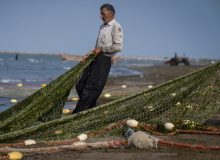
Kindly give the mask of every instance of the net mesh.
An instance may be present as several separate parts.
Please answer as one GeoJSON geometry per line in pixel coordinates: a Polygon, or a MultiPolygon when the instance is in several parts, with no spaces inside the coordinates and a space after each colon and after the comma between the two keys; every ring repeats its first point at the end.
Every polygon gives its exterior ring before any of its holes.
{"type": "MultiPolygon", "coordinates": [[[[69,92],[70,83],[73,83],[75,74],[79,75],[79,71],[72,70],[58,78],[57,82],[52,85],[50,84],[46,89],[35,97],[38,97],[36,101],[40,101],[44,94],[50,95],[50,92],[55,92],[55,97],[50,96],[40,102],[47,104],[44,107],[39,105],[39,103],[33,102],[33,98],[28,98],[31,100],[24,100],[24,102],[28,101],[32,106],[32,103],[36,103],[33,111],[33,115],[39,115],[20,127],[14,127],[14,124],[18,124],[22,123],[24,119],[21,119],[19,112],[23,110],[17,111],[13,120],[19,119],[19,122],[14,123],[14,122],[9,123],[10,125],[1,125],[1,129],[0,142],[15,141],[31,138],[38,140],[51,140],[68,139],[76,137],[77,135],[91,131],[95,131],[122,120],[131,119],[135,119],[139,121],[151,124],[163,123],[168,122],[177,123],[180,121],[190,120],[198,123],[202,123],[212,116],[214,114],[219,111],[220,105],[220,62],[207,67],[200,70],[175,79],[148,90],[120,99],[108,103],[73,115],[57,118],[57,115],[61,115],[60,112],[52,115],[51,109],[56,110],[55,109],[60,102],[60,96],[65,100],[69,92]],[[46,116],[40,113],[39,113],[41,109],[46,107],[46,108],[55,119],[33,125],[39,118],[46,116]],[[58,85],[58,83],[65,82],[66,89],[61,92],[59,87],[52,89],[50,87],[58,85]],[[56,134],[56,131],[61,131],[61,134],[56,134]],[[31,127],[24,125],[28,125],[32,123],[31,127]]],[[[101,136],[110,136],[109,132],[101,136]]],[[[3,122],[8,120],[7,117],[2,120],[3,122]]],[[[30,114],[28,109],[25,113],[30,114]]]]}

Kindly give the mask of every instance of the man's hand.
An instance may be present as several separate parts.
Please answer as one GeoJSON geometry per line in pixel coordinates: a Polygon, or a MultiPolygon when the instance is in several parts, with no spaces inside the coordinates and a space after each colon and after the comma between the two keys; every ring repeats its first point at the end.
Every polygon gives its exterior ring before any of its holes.
{"type": "Polygon", "coordinates": [[[90,55],[93,54],[93,51],[89,51],[85,56],[84,55],[80,61],[80,63],[85,63],[85,62],[90,55]]]}
{"type": "Polygon", "coordinates": [[[85,62],[89,56],[89,55],[93,54],[97,55],[101,53],[102,51],[102,49],[100,48],[95,48],[95,49],[89,52],[89,53],[82,57],[82,60],[81,58],[80,63],[85,63],[85,62]]]}
{"type": "Polygon", "coordinates": [[[83,56],[81,60],[80,59],[80,63],[85,63],[85,62],[89,56],[88,54],[84,56],[83,56]]]}
{"type": "Polygon", "coordinates": [[[102,49],[100,48],[95,48],[93,51],[94,54],[97,55],[101,53],[102,51],[102,49]]]}

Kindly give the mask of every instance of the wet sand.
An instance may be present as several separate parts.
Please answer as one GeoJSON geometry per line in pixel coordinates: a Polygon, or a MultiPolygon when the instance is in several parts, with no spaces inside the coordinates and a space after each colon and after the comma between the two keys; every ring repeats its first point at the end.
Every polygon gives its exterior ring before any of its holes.
{"type": "MultiPolygon", "coordinates": [[[[145,159],[158,160],[177,160],[175,159],[184,160],[188,160],[199,159],[203,160],[212,159],[220,159],[220,151],[202,151],[187,149],[182,149],[170,147],[160,147],[160,145],[158,149],[142,150],[138,149],[112,149],[90,150],[74,151],[68,150],[56,153],[46,154],[39,154],[29,155],[24,158],[24,160],[74,160],[85,160],[89,159],[91,160],[104,159],[108,160],[112,159],[131,160],[141,160],[145,159]]],[[[110,101],[117,98],[134,94],[147,89],[149,85],[155,86],[173,79],[174,78],[197,70],[202,67],[196,66],[162,66],[160,67],[136,67],[132,68],[144,73],[140,76],[122,77],[118,78],[109,78],[102,94],[98,100],[98,104],[102,104],[110,101]],[[103,98],[106,93],[112,94],[110,98],[103,98]],[[126,88],[122,88],[121,85],[126,85],[126,88]]],[[[174,136],[164,136],[160,137],[160,138],[177,142],[195,143],[199,144],[208,145],[220,145],[220,135],[197,135],[181,134],[174,136]]],[[[220,116],[217,112],[216,115],[207,121],[207,124],[214,126],[220,129],[220,116]]],[[[73,95],[75,94],[73,90],[73,95]]]]}

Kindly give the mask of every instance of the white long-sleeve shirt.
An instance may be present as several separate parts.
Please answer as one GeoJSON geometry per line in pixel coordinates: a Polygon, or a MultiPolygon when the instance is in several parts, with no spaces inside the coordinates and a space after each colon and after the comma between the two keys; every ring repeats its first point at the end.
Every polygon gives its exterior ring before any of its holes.
{"type": "Polygon", "coordinates": [[[102,48],[102,52],[103,52],[105,56],[113,57],[116,53],[121,51],[123,47],[123,33],[121,25],[114,19],[107,24],[106,25],[104,24],[101,25],[98,37],[96,43],[96,48],[102,48]]]}

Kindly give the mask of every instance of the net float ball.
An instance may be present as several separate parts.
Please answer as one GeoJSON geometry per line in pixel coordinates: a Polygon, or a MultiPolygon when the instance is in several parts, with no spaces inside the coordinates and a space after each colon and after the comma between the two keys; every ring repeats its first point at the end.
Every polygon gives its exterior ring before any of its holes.
{"type": "Polygon", "coordinates": [[[71,111],[70,109],[63,109],[63,114],[67,114],[72,112],[71,111]]]}
{"type": "Polygon", "coordinates": [[[164,124],[164,128],[168,131],[173,131],[175,127],[173,123],[167,122],[169,123],[166,123],[164,124]]]}
{"type": "Polygon", "coordinates": [[[83,134],[85,133],[81,134],[77,137],[80,141],[83,141],[87,140],[88,137],[87,134],[83,134]]]}
{"type": "Polygon", "coordinates": [[[106,98],[110,98],[111,96],[111,94],[107,93],[103,96],[106,98]]]}
{"type": "Polygon", "coordinates": [[[80,99],[78,97],[74,97],[70,100],[74,101],[78,101],[80,99]]]}
{"type": "Polygon", "coordinates": [[[36,141],[32,139],[29,139],[24,141],[25,145],[35,145],[36,143],[36,141]]]}
{"type": "Polygon", "coordinates": [[[23,84],[22,83],[18,83],[17,86],[18,87],[23,87],[23,84]]]}
{"type": "Polygon", "coordinates": [[[153,87],[153,85],[148,85],[148,89],[154,88],[153,87]]]}
{"type": "Polygon", "coordinates": [[[126,121],[127,126],[132,127],[133,128],[138,127],[138,121],[137,121],[133,119],[130,119],[126,121]]]}
{"type": "Polygon", "coordinates": [[[128,87],[125,85],[121,85],[121,88],[125,88],[124,89],[128,87]]]}
{"type": "Polygon", "coordinates": [[[17,152],[16,151],[8,153],[9,159],[12,160],[18,160],[22,159],[23,156],[21,152],[17,152]]]}
{"type": "Polygon", "coordinates": [[[10,102],[13,103],[17,103],[18,102],[17,99],[11,99],[10,102]]]}
{"type": "Polygon", "coordinates": [[[46,87],[48,85],[44,83],[40,86],[42,87],[46,87]]]}

